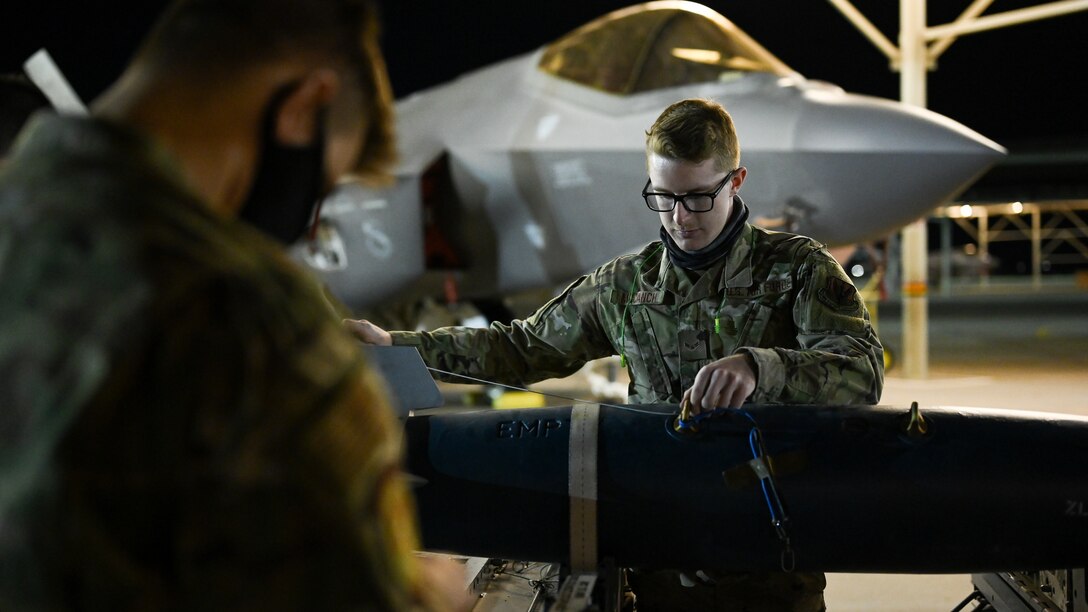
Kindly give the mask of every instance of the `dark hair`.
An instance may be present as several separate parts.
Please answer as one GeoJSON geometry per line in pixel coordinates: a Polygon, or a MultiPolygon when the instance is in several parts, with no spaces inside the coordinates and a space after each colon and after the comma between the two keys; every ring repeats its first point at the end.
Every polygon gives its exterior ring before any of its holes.
{"type": "Polygon", "coordinates": [[[20,75],[0,75],[0,157],[4,157],[7,153],[28,119],[34,112],[46,108],[51,108],[49,101],[28,79],[20,75]]]}
{"type": "Polygon", "coordinates": [[[143,70],[215,89],[229,85],[241,75],[256,68],[284,61],[316,62],[338,69],[347,86],[358,88],[362,95],[362,114],[367,130],[357,170],[363,174],[383,174],[395,158],[392,98],[385,66],[379,47],[376,8],[370,0],[175,0],[162,16],[136,54],[134,61],[143,70]]]}

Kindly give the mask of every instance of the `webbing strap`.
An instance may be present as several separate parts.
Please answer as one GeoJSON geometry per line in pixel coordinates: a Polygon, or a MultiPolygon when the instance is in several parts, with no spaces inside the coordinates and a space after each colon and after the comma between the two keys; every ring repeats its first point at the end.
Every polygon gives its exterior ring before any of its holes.
{"type": "Polygon", "coordinates": [[[572,406],[569,445],[569,481],[568,491],[570,502],[570,562],[572,571],[595,571],[598,565],[597,499],[598,473],[598,429],[600,408],[598,404],[572,406]]]}

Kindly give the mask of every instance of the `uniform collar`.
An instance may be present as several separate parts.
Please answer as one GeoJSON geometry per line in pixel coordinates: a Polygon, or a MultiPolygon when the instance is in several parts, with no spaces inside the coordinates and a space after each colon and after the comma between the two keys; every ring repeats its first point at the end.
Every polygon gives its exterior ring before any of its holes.
{"type": "Polygon", "coordinates": [[[682,305],[701,300],[713,295],[720,295],[729,287],[749,287],[752,283],[752,263],[754,231],[750,224],[745,223],[730,253],[703,272],[692,272],[678,271],[672,264],[664,248],[660,248],[657,255],[660,259],[657,266],[655,288],[669,292],[676,296],[676,302],[682,305]],[[689,279],[697,279],[693,285],[689,279]],[[718,279],[715,286],[713,279],[718,279]]]}
{"type": "Polygon", "coordinates": [[[750,287],[753,281],[752,272],[753,264],[752,260],[753,252],[754,231],[752,226],[746,222],[730,254],[725,258],[726,262],[725,270],[720,279],[719,288],[723,289],[731,287],[750,287]]]}

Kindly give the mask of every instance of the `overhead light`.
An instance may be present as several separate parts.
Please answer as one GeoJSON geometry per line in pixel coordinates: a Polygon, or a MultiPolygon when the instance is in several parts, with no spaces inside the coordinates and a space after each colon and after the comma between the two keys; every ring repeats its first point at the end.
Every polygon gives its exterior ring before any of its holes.
{"type": "Polygon", "coordinates": [[[973,211],[972,206],[968,205],[969,204],[965,204],[959,207],[959,212],[961,217],[970,217],[973,211]]]}
{"type": "Polygon", "coordinates": [[[1022,213],[1024,209],[1024,204],[1018,201],[1011,204],[1011,209],[1013,213],[1018,214],[1022,213]]]}

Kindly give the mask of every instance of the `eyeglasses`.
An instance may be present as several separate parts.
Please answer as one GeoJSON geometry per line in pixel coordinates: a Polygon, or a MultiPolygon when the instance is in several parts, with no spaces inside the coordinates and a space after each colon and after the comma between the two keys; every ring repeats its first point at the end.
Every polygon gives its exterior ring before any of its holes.
{"type": "Polygon", "coordinates": [[[673,210],[678,201],[687,211],[694,213],[709,212],[713,207],[715,198],[729,181],[736,171],[736,169],[728,173],[711,193],[690,193],[678,195],[669,193],[653,192],[646,191],[652,186],[649,178],[642,191],[642,195],[648,208],[657,212],[668,212],[673,210]]]}

